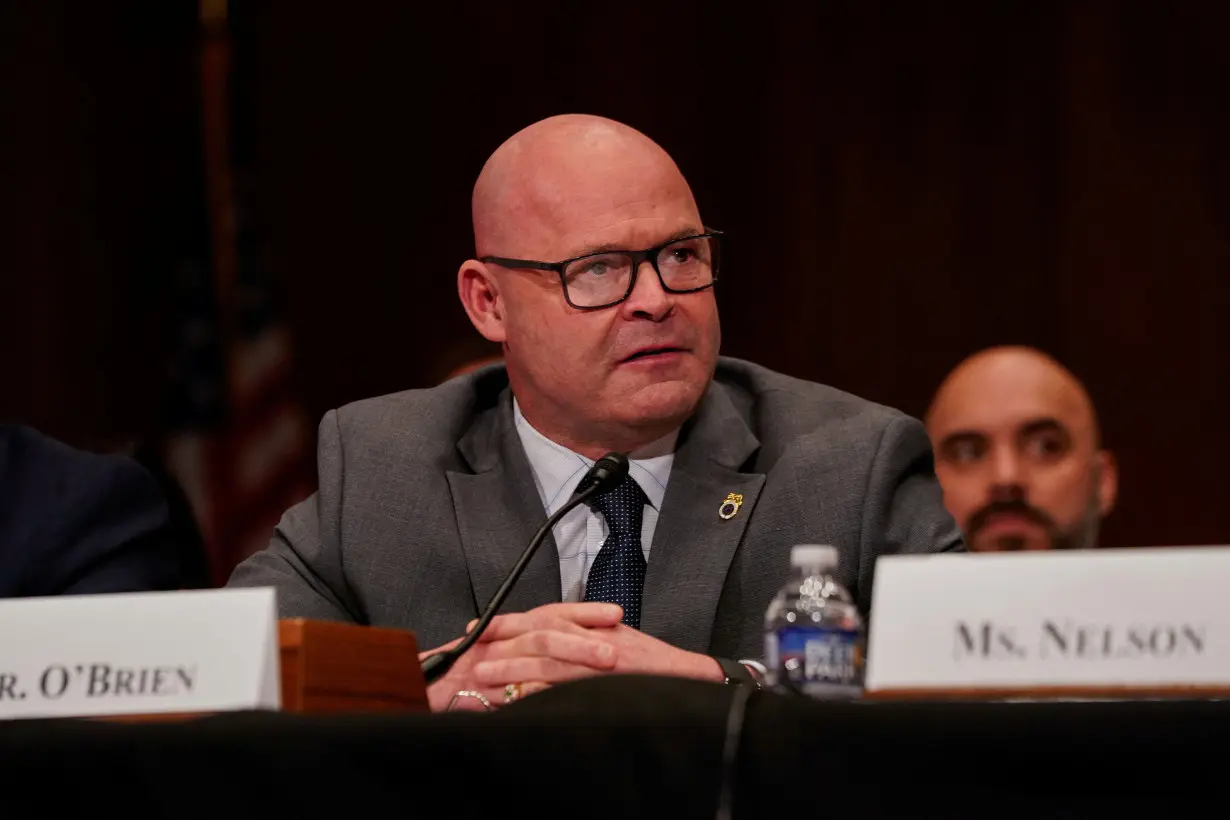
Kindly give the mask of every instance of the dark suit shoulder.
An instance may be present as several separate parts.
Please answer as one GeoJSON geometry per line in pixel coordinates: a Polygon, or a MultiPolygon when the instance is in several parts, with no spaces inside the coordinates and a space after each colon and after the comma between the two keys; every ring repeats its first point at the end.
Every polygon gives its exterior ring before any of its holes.
{"type": "Polygon", "coordinates": [[[777,449],[801,438],[820,438],[830,447],[875,448],[884,432],[894,422],[919,423],[897,409],[873,402],[833,387],[792,377],[746,361],[723,357],[719,362],[715,379],[764,445],[777,449]]]}
{"type": "Polygon", "coordinates": [[[119,455],[99,454],[77,449],[28,427],[16,425],[0,425],[0,483],[7,498],[19,497],[35,509],[68,508],[106,493],[117,484],[145,493],[156,500],[160,496],[151,476],[132,459],[119,455]]]}
{"type": "Polygon", "coordinates": [[[498,406],[499,397],[509,384],[503,365],[495,364],[455,378],[435,387],[409,390],[362,400],[343,406],[336,411],[337,432],[346,451],[369,454],[390,448],[403,453],[408,447],[421,454],[431,453],[441,455],[454,453],[457,443],[469,429],[477,416],[498,406]]]}
{"type": "Polygon", "coordinates": [[[0,579],[9,594],[57,594],[65,592],[120,591],[167,588],[177,583],[173,554],[166,540],[167,508],[156,480],[130,457],[81,451],[24,426],[5,426],[0,431],[0,544],[5,544],[7,579],[0,579]]]}

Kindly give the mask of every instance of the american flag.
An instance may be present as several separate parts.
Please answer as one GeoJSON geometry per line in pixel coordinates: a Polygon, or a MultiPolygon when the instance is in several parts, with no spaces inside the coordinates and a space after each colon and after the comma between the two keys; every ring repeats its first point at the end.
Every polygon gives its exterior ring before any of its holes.
{"type": "Polygon", "coordinates": [[[226,4],[208,0],[201,5],[203,26],[202,87],[205,158],[211,232],[209,262],[186,262],[177,273],[177,316],[180,324],[168,408],[167,464],[189,499],[210,555],[214,582],[223,584],[236,563],[268,543],[282,511],[313,492],[313,427],[295,396],[292,379],[292,342],[289,328],[279,310],[275,282],[265,265],[259,228],[243,205],[244,165],[235,162],[234,137],[243,132],[232,125],[231,65],[226,4]]]}

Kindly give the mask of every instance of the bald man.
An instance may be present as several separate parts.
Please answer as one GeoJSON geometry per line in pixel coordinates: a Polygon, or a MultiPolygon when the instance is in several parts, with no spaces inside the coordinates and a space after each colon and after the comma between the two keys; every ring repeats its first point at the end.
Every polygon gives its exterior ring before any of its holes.
{"type": "Polygon", "coordinates": [[[704,225],[688,184],[665,150],[625,124],[573,114],[532,124],[500,146],[484,166],[473,192],[474,257],[461,264],[457,278],[460,301],[478,332],[501,347],[504,361],[436,387],[365,401],[326,414],[319,430],[320,493],[286,513],[269,548],[238,567],[231,584],[277,586],[281,614],[413,629],[424,647],[448,645],[487,604],[546,515],[561,508],[595,460],[612,451],[630,454],[630,476],[620,485],[561,519],[483,638],[428,690],[433,708],[491,708],[564,680],[612,672],[664,674],[751,685],[758,682],[764,611],[789,574],[789,550],[797,543],[832,543],[840,553],[837,575],[867,612],[875,560],[882,554],[960,549],[960,533],[943,506],[924,429],[919,421],[830,388],[789,378],[745,362],[719,358],[720,328],[713,286],[721,272],[721,233],[704,225]]]}
{"type": "Polygon", "coordinates": [[[1096,546],[1100,520],[1112,510],[1117,493],[1117,467],[1113,455],[1101,447],[1097,417],[1085,388],[1064,366],[1037,350],[1020,347],[998,347],[978,353],[961,363],[943,382],[925,419],[936,454],[936,467],[948,509],[963,528],[972,551],[999,551],[1088,548],[1096,546]]]}

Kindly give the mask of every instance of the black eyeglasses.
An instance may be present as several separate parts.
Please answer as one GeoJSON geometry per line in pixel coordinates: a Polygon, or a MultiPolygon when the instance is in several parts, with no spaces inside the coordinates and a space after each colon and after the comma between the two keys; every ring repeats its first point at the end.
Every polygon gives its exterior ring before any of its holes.
{"type": "Polygon", "coordinates": [[[551,271],[559,275],[567,303],[575,309],[593,310],[611,307],[627,299],[634,288],[640,266],[647,261],[653,266],[664,291],[672,293],[691,293],[712,287],[717,278],[720,264],[722,231],[709,232],[675,239],[649,249],[637,251],[617,250],[593,253],[555,263],[490,256],[481,257],[479,261],[504,267],[551,271]]]}

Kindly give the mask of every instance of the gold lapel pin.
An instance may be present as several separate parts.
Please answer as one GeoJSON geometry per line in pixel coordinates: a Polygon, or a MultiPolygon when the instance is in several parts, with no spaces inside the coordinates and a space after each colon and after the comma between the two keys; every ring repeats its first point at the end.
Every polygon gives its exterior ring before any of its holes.
{"type": "Polygon", "coordinates": [[[738,512],[743,503],[743,496],[740,494],[730,493],[719,507],[718,516],[724,520],[728,520],[734,517],[738,512]]]}

